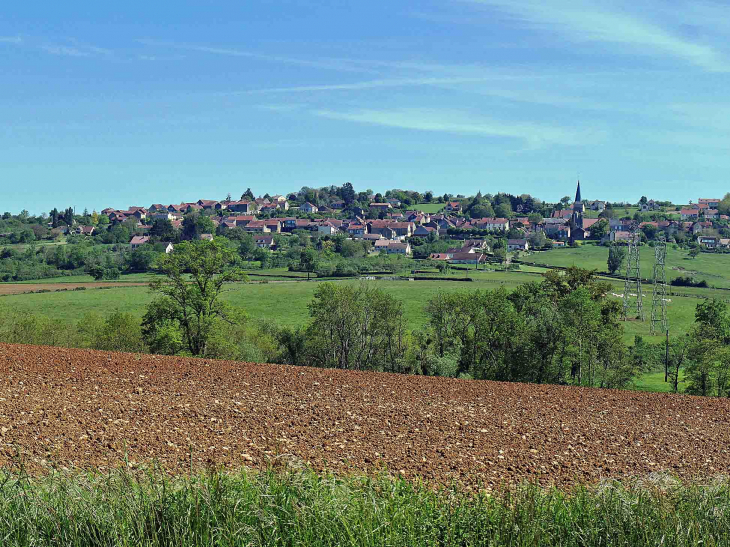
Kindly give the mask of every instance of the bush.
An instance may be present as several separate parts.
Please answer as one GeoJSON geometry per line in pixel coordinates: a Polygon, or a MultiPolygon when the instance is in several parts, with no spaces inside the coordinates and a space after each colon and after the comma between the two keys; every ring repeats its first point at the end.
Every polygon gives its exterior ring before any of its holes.
{"type": "Polygon", "coordinates": [[[117,311],[110,315],[97,330],[94,331],[91,346],[93,349],[122,352],[146,352],[146,347],[142,337],[141,325],[139,320],[131,314],[117,311]]]}
{"type": "Polygon", "coordinates": [[[680,276],[670,281],[670,285],[675,286],[693,287],[706,288],[709,286],[706,280],[695,281],[691,276],[684,277],[680,276]]]}

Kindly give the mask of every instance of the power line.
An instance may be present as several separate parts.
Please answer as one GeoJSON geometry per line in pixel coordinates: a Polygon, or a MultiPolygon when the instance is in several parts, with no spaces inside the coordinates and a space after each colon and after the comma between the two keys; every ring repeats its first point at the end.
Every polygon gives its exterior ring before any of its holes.
{"type": "Polygon", "coordinates": [[[660,332],[665,334],[668,330],[668,323],[666,309],[666,294],[667,296],[665,267],[666,257],[666,238],[662,236],[655,247],[655,257],[653,275],[653,291],[652,304],[651,327],[651,334],[654,335],[657,331],[657,327],[660,327],[660,332]]]}
{"type": "Polygon", "coordinates": [[[644,321],[641,280],[639,244],[638,223],[633,222],[630,229],[624,293],[623,298],[623,319],[627,320],[629,315],[629,311],[636,311],[636,319],[644,321]],[[630,292],[633,290],[637,291],[635,295],[630,292]],[[635,296],[635,301],[631,300],[631,296],[635,296]]]}

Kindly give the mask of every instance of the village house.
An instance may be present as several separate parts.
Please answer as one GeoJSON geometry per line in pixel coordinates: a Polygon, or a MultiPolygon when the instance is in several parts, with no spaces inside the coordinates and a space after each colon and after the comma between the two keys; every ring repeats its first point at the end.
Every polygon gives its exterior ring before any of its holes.
{"type": "Polygon", "coordinates": [[[250,222],[257,219],[252,215],[238,215],[236,216],[230,216],[226,218],[224,222],[233,222],[235,227],[242,226],[246,226],[250,222]]]}
{"type": "Polygon", "coordinates": [[[719,207],[721,200],[716,198],[701,198],[699,199],[698,200],[698,205],[703,205],[709,208],[715,209],[719,207]]]}
{"type": "Polygon", "coordinates": [[[378,211],[387,211],[390,209],[392,209],[392,205],[389,203],[381,203],[373,202],[369,204],[369,207],[378,211]]]}
{"type": "Polygon", "coordinates": [[[337,233],[337,229],[334,225],[329,222],[318,223],[317,229],[318,233],[326,235],[334,235],[337,233]]]}
{"type": "Polygon", "coordinates": [[[201,199],[196,202],[198,206],[202,207],[205,210],[217,210],[226,209],[227,205],[218,201],[214,200],[203,200],[201,199]]]}
{"type": "Polygon", "coordinates": [[[148,218],[154,220],[172,220],[175,218],[174,215],[165,208],[160,210],[149,213],[148,218]]]}
{"type": "Polygon", "coordinates": [[[340,210],[344,209],[346,204],[345,204],[344,200],[335,200],[330,203],[331,208],[336,210],[340,210]]]}
{"type": "Polygon", "coordinates": [[[495,218],[488,217],[482,218],[471,222],[475,227],[482,230],[497,231],[508,231],[510,227],[510,220],[503,218],[495,218]]]}
{"type": "Polygon", "coordinates": [[[438,229],[433,227],[429,227],[421,225],[416,227],[413,233],[413,237],[427,237],[433,233],[436,236],[438,236],[438,229]]]}
{"type": "Polygon", "coordinates": [[[715,249],[718,244],[718,238],[713,236],[699,236],[697,239],[698,244],[708,249],[715,249]]]}
{"type": "Polygon", "coordinates": [[[169,242],[162,242],[160,243],[162,246],[166,254],[172,253],[174,249],[174,245],[173,243],[168,241],[169,242]]]}
{"type": "Polygon", "coordinates": [[[507,246],[508,251],[527,251],[529,248],[529,242],[525,239],[508,239],[507,246]]]}
{"type": "Polygon", "coordinates": [[[227,209],[232,212],[249,213],[253,213],[257,212],[258,208],[257,204],[255,202],[246,200],[239,201],[232,201],[227,204],[227,209]]]}
{"type": "Polygon", "coordinates": [[[591,201],[587,201],[586,203],[586,207],[591,210],[595,211],[602,212],[606,209],[606,201],[598,200],[595,200],[591,201]]]}
{"type": "Polygon", "coordinates": [[[602,243],[608,242],[621,243],[628,243],[631,238],[631,232],[624,230],[612,230],[602,238],[602,243]]]}
{"type": "Polygon", "coordinates": [[[682,220],[688,220],[697,219],[699,216],[699,208],[682,208],[680,211],[680,215],[682,220]]]}
{"type": "MultiPolygon", "coordinates": [[[[351,237],[356,238],[360,238],[364,236],[367,232],[366,226],[359,224],[350,224],[347,228],[347,232],[351,237]]],[[[379,233],[378,236],[382,237],[379,233]]]]}
{"type": "Polygon", "coordinates": [[[258,235],[258,234],[254,236],[254,243],[258,248],[262,248],[269,249],[273,248],[275,245],[274,239],[272,235],[258,235]]]}
{"type": "Polygon", "coordinates": [[[281,230],[281,223],[279,219],[269,219],[263,221],[265,225],[269,230],[271,232],[275,233],[279,233],[281,230]]]}
{"type": "Polygon", "coordinates": [[[570,227],[568,222],[561,218],[546,218],[537,228],[545,233],[545,235],[551,239],[568,239],[570,235],[570,227]]]}
{"type": "Polygon", "coordinates": [[[198,238],[200,240],[208,241],[212,241],[215,239],[214,238],[213,234],[200,234],[198,238]]]}
{"type": "Polygon", "coordinates": [[[408,243],[395,242],[391,241],[387,248],[387,254],[400,254],[406,256],[410,256],[412,253],[410,244],[408,243]]]}
{"type": "Polygon", "coordinates": [[[315,205],[309,202],[305,202],[302,206],[301,204],[300,210],[301,210],[307,213],[317,213],[319,208],[315,205]]]}
{"type": "Polygon", "coordinates": [[[137,249],[143,245],[149,242],[150,238],[151,237],[145,236],[133,236],[130,242],[130,246],[132,250],[136,250],[137,249]]]}
{"type": "Polygon", "coordinates": [[[569,209],[565,209],[563,210],[553,211],[551,218],[556,219],[561,219],[568,220],[570,219],[572,215],[572,211],[569,209]]]}
{"type": "Polygon", "coordinates": [[[449,255],[448,262],[452,264],[471,264],[478,265],[486,262],[487,258],[485,254],[479,253],[467,253],[458,252],[449,255]]]}
{"type": "Polygon", "coordinates": [[[92,236],[95,231],[95,227],[93,226],[77,226],[75,229],[75,233],[80,234],[78,235],[92,236]]]}
{"type": "Polygon", "coordinates": [[[271,231],[264,221],[258,220],[248,222],[244,227],[243,225],[243,230],[250,233],[270,233],[271,231]]]}
{"type": "Polygon", "coordinates": [[[461,202],[455,201],[450,201],[445,205],[444,210],[448,212],[454,212],[458,213],[462,212],[462,206],[461,202]]]}
{"type": "Polygon", "coordinates": [[[445,261],[449,259],[449,255],[446,253],[430,253],[429,258],[433,260],[445,261]]]}
{"type": "Polygon", "coordinates": [[[639,209],[643,212],[661,210],[661,206],[654,200],[653,199],[649,200],[645,203],[640,203],[639,205],[639,209]]]}

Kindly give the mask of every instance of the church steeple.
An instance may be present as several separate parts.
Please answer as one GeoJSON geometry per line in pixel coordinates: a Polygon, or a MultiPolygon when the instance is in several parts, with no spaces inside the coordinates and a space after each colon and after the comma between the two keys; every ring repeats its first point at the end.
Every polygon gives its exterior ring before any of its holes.
{"type": "Polygon", "coordinates": [[[578,179],[576,194],[575,199],[575,203],[581,202],[580,182],[578,179]]]}

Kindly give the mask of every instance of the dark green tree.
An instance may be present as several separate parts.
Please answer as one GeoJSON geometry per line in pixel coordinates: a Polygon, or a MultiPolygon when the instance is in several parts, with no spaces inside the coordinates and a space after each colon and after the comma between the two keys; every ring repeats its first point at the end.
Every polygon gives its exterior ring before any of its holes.
{"type": "Polygon", "coordinates": [[[243,272],[230,266],[234,259],[234,252],[216,241],[184,241],[176,246],[174,251],[160,258],[158,268],[164,276],[150,283],[150,289],[162,296],[148,306],[143,322],[143,331],[146,339],[156,340],[160,328],[168,328],[172,325],[179,329],[184,347],[194,356],[205,355],[209,340],[219,322],[231,321],[232,310],[219,298],[226,284],[247,279],[243,272]]]}

